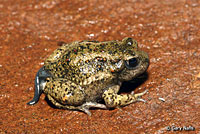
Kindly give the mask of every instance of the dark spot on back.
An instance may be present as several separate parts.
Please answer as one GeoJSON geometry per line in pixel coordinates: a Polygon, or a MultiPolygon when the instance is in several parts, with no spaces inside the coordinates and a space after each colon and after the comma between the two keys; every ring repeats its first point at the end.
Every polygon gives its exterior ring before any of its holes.
{"type": "Polygon", "coordinates": [[[87,49],[90,49],[90,45],[92,45],[90,43],[86,43],[87,47],[87,49]]]}

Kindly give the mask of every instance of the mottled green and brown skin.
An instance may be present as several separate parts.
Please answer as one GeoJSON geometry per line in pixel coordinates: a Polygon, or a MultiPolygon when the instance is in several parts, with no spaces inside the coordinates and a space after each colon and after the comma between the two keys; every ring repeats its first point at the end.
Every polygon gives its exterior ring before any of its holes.
{"type": "Polygon", "coordinates": [[[148,67],[149,63],[149,59],[147,53],[138,50],[137,42],[131,38],[126,38],[121,41],[111,41],[103,42],[91,41],[73,42],[70,44],[65,44],[53,52],[45,61],[44,65],[44,69],[50,73],[52,77],[46,78],[46,82],[43,91],[47,96],[50,101],[56,106],[60,108],[68,109],[79,110],[83,111],[90,115],[89,108],[92,107],[104,108],[104,109],[117,107],[124,106],[136,101],[144,101],[139,97],[146,93],[146,91],[142,93],[136,94],[127,94],[119,95],[117,94],[123,81],[127,81],[131,80],[141,74],[145,72],[148,67]],[[106,105],[98,103],[98,102],[103,99],[106,105]]]}

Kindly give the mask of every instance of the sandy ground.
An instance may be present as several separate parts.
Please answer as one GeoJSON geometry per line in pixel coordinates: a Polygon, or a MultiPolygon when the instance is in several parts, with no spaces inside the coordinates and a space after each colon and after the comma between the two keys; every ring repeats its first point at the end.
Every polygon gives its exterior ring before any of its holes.
{"type": "Polygon", "coordinates": [[[123,0],[75,0],[48,0],[36,1],[28,0],[24,1],[14,0],[0,0],[0,133],[87,133],[93,134],[98,133],[154,133],[158,134],[163,133],[174,133],[173,131],[184,133],[200,133],[200,29],[200,1],[196,0],[123,0]],[[47,103],[44,93],[37,104],[31,107],[25,104],[32,99],[34,92],[34,78],[37,71],[43,64],[44,60],[58,47],[57,42],[61,41],[70,42],[80,40],[97,40],[101,41],[114,40],[120,40],[128,36],[134,38],[139,42],[139,47],[150,55],[150,65],[148,69],[148,79],[134,89],[136,93],[149,89],[149,92],[143,96],[147,103],[138,102],[119,109],[109,110],[101,110],[99,109],[91,110],[92,116],[90,117],[82,112],[59,109],[54,108],[47,103]],[[183,127],[188,127],[189,132],[183,127]],[[166,128],[171,128],[170,132],[166,128]]]}

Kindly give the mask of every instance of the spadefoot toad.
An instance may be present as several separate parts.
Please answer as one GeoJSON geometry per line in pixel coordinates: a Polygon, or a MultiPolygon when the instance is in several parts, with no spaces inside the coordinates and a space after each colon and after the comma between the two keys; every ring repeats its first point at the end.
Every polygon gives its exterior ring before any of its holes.
{"type": "Polygon", "coordinates": [[[105,109],[114,108],[127,105],[132,103],[136,101],[145,101],[139,97],[146,93],[146,91],[136,94],[133,93],[129,94],[118,94],[120,87],[124,81],[129,81],[138,76],[146,71],[149,65],[149,58],[147,53],[138,49],[137,42],[131,38],[127,37],[120,41],[105,41],[107,42],[89,41],[73,42],[69,44],[63,43],[63,45],[52,53],[45,61],[44,64],[37,73],[35,79],[35,94],[33,100],[26,104],[33,105],[37,103],[42,92],[46,95],[49,100],[57,107],[59,108],[75,110],[79,110],[83,111],[89,115],[91,115],[89,108],[94,107],[101,108],[105,109]],[[104,99],[105,104],[98,103],[104,99]]]}

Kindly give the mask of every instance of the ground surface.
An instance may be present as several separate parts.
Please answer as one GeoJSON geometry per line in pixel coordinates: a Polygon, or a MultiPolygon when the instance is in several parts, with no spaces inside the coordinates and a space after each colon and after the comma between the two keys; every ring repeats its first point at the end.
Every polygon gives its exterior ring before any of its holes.
{"type": "Polygon", "coordinates": [[[200,1],[196,0],[125,0],[100,0],[75,0],[48,0],[36,1],[28,0],[24,1],[8,0],[0,0],[0,133],[63,133],[117,133],[167,133],[167,126],[183,127],[186,126],[195,128],[195,131],[180,131],[187,133],[200,133],[200,29],[200,1]],[[139,43],[139,47],[143,50],[149,53],[151,63],[148,72],[148,79],[134,90],[137,93],[149,88],[149,92],[142,97],[147,100],[146,104],[140,102],[129,105],[121,109],[107,110],[91,110],[92,116],[90,117],[81,112],[56,109],[48,105],[44,95],[42,95],[39,102],[32,107],[25,104],[32,99],[34,92],[34,78],[37,71],[42,65],[46,57],[49,55],[58,47],[57,42],[62,41],[69,42],[79,40],[97,40],[101,41],[114,40],[120,40],[127,36],[135,38],[139,43]]]}

